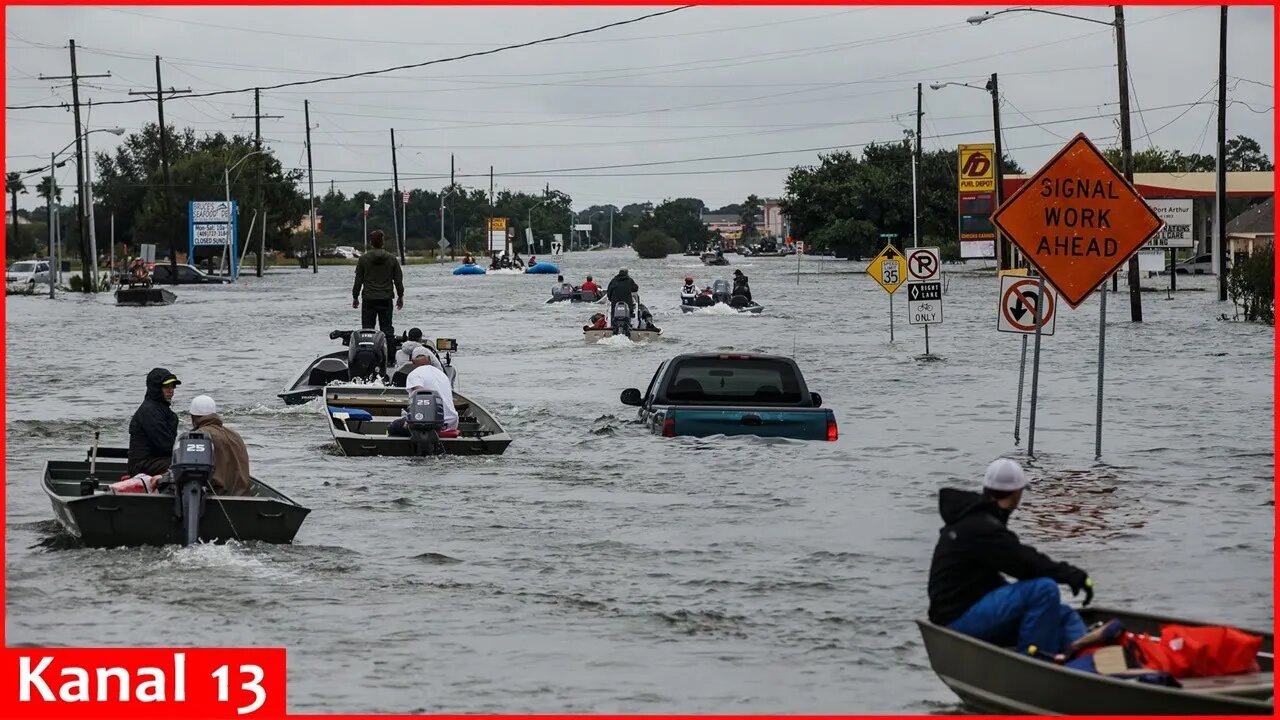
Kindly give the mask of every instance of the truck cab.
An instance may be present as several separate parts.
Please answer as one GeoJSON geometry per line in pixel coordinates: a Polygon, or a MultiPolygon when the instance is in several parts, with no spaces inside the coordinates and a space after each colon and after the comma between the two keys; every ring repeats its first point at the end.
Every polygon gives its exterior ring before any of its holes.
{"type": "Polygon", "coordinates": [[[682,355],[663,362],[655,372],[645,392],[632,388],[622,391],[620,402],[638,408],[638,419],[654,433],[667,437],[681,436],[740,435],[835,441],[839,436],[833,411],[822,408],[822,396],[809,390],[799,367],[791,358],[759,354],[702,353],[682,355]]]}

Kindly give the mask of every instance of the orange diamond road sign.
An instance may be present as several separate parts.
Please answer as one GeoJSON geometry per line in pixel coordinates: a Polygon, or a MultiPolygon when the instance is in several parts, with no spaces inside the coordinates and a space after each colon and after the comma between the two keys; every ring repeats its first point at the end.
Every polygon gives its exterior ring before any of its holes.
{"type": "Polygon", "coordinates": [[[1034,268],[1058,290],[1061,298],[1075,309],[1159,230],[1163,221],[1083,133],[1078,134],[996,210],[991,221],[1016,244],[1034,268]]]}

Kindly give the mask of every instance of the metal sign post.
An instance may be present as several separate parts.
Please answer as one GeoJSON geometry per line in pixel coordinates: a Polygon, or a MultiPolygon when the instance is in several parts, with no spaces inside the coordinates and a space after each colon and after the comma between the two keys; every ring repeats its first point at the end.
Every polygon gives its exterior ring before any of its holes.
{"type": "Polygon", "coordinates": [[[869,264],[866,271],[889,295],[890,340],[894,341],[893,295],[906,279],[906,259],[892,244],[888,244],[869,264]]]}
{"type": "MultiPolygon", "coordinates": [[[[1043,297],[1043,282],[1047,279],[1070,307],[1077,308],[1110,276],[1120,269],[1165,223],[1125,177],[1110,164],[1094,144],[1082,133],[1076,135],[997,210],[991,221],[1011,239],[1038,275],[1037,305],[1043,297]]],[[[1101,455],[1101,411],[1105,350],[1105,293],[1100,308],[1096,455],[1101,455]]],[[[1032,433],[1029,439],[1029,452],[1033,452],[1036,399],[1037,368],[1033,366],[1032,433]]],[[[1036,322],[1036,357],[1037,365],[1042,322],[1036,322]]],[[[1052,313],[1045,302],[1046,321],[1052,313]]]]}

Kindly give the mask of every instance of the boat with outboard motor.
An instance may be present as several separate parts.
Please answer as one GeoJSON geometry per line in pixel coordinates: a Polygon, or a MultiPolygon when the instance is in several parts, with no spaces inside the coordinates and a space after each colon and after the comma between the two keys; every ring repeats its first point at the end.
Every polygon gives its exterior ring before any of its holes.
{"type": "MultiPolygon", "coordinates": [[[[919,619],[918,623],[932,670],[968,705],[981,713],[1036,715],[1274,715],[1273,633],[1250,630],[1244,632],[1263,638],[1256,659],[1258,672],[1177,679],[1178,688],[1083,671],[1034,657],[919,619]]],[[[1164,625],[1203,627],[1207,623],[1129,611],[1092,607],[1079,610],[1086,625],[1118,620],[1126,631],[1159,636],[1164,625]]]]}
{"type": "Polygon", "coordinates": [[[170,471],[171,483],[162,483],[152,491],[120,492],[111,487],[127,477],[127,448],[95,446],[89,450],[84,461],[47,460],[41,486],[48,497],[58,523],[83,546],[99,548],[251,540],[278,544],[291,543],[310,510],[258,479],[250,477],[251,495],[242,496],[214,496],[208,484],[212,473],[212,444],[207,435],[195,430],[179,437],[170,471]]]}
{"type": "Polygon", "coordinates": [[[579,286],[574,286],[567,283],[553,288],[551,292],[552,297],[546,301],[546,304],[569,301],[570,302],[587,302],[594,303],[600,301],[604,296],[604,290],[584,290],[579,286]]]}
{"type": "Polygon", "coordinates": [[[598,312],[592,316],[592,324],[583,327],[584,338],[589,342],[595,342],[616,336],[626,337],[634,342],[653,340],[661,336],[662,330],[652,323],[652,316],[636,295],[633,300],[640,316],[636,317],[631,305],[622,301],[612,304],[610,317],[598,312]]]}
{"type": "Polygon", "coordinates": [[[120,306],[133,306],[137,307],[169,305],[176,301],[176,295],[170,290],[154,286],[149,280],[140,282],[127,282],[118,287],[114,293],[116,304],[120,306]]]}
{"type": "Polygon", "coordinates": [[[727,266],[730,264],[727,258],[724,257],[723,252],[708,251],[701,254],[701,260],[705,265],[712,266],[727,266]]]}
{"type": "Polygon", "coordinates": [[[454,405],[460,420],[455,431],[444,430],[442,406],[430,391],[421,390],[410,396],[404,389],[351,386],[331,386],[323,390],[332,436],[344,455],[354,456],[501,455],[513,440],[491,413],[474,401],[458,393],[453,393],[454,405]],[[412,401],[412,417],[407,417],[407,436],[389,435],[390,425],[410,407],[412,401]]]}
{"type": "Polygon", "coordinates": [[[740,313],[760,314],[765,307],[749,299],[744,295],[733,295],[730,289],[730,283],[723,279],[718,279],[713,282],[710,295],[703,293],[689,297],[682,294],[681,301],[681,312],[690,313],[709,308],[725,307],[733,309],[740,313]]]}
{"type": "MultiPolygon", "coordinates": [[[[393,348],[388,347],[382,332],[375,329],[335,330],[330,333],[330,339],[341,339],[347,349],[323,355],[313,360],[294,382],[277,395],[289,405],[302,404],[321,395],[324,387],[332,383],[343,383],[363,380],[368,382],[379,381],[393,387],[404,387],[404,381],[413,366],[408,363],[397,363],[393,348]]],[[[452,353],[457,351],[456,338],[436,338],[435,347],[424,345],[433,351],[432,363],[444,372],[452,384],[456,382],[456,369],[451,365],[452,353]]],[[[405,334],[393,339],[395,348],[409,341],[405,334]]]]}

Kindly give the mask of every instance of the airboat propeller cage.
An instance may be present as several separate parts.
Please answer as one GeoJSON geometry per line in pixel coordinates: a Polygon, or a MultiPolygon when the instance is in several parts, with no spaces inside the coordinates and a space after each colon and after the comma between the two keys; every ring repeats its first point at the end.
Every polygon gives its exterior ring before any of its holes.
{"type": "Polygon", "coordinates": [[[203,482],[207,484],[212,477],[214,468],[214,451],[212,439],[203,432],[191,431],[178,437],[174,448],[170,470],[175,483],[180,485],[186,482],[203,482]]]}
{"type": "Polygon", "coordinates": [[[422,432],[443,429],[445,424],[443,404],[441,399],[433,390],[415,390],[410,396],[407,409],[407,424],[413,430],[422,432]]]}
{"type": "Polygon", "coordinates": [[[353,379],[360,378],[367,378],[377,373],[385,374],[387,362],[387,343],[384,335],[380,330],[368,329],[361,329],[352,332],[349,342],[348,361],[349,378],[353,379]]]}

